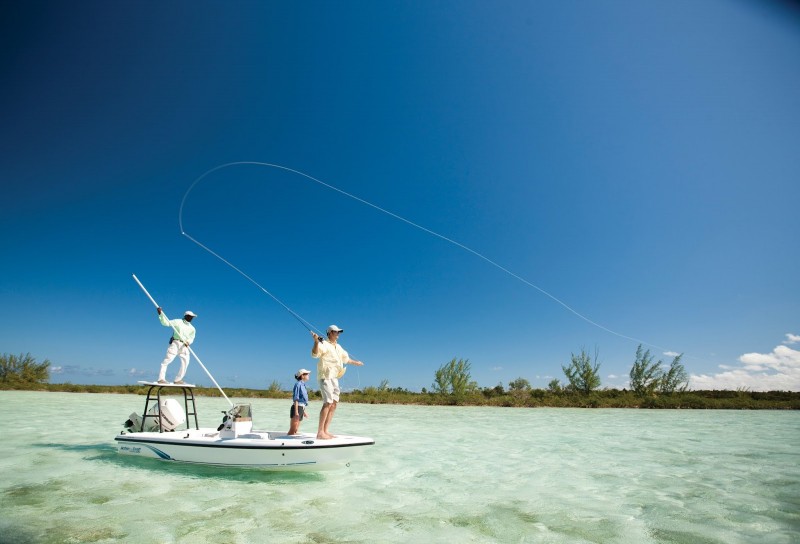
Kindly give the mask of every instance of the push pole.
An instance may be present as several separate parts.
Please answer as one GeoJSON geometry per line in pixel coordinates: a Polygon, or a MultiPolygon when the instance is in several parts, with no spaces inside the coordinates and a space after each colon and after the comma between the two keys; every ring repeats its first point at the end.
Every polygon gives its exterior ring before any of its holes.
{"type": "MultiPolygon", "coordinates": [[[[227,402],[233,407],[234,405],[225,394],[223,390],[216,381],[197,355],[190,346],[187,346],[190,352],[195,358],[214,384],[219,390],[227,402]]],[[[133,278],[157,309],[159,306],[143,285],[138,279],[134,273],[133,278]]],[[[174,327],[171,328],[180,336],[180,332],[174,327]]],[[[164,316],[169,322],[169,320],[164,312],[164,316]]]]}

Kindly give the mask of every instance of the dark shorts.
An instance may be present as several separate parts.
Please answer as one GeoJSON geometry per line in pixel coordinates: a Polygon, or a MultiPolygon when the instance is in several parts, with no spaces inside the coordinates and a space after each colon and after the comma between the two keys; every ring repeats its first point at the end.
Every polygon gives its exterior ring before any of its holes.
{"type": "MultiPolygon", "coordinates": [[[[301,405],[298,406],[299,412],[299,418],[301,421],[304,417],[305,407],[301,405]]],[[[296,416],[295,411],[295,406],[293,403],[290,408],[290,419],[292,419],[296,416]]]]}

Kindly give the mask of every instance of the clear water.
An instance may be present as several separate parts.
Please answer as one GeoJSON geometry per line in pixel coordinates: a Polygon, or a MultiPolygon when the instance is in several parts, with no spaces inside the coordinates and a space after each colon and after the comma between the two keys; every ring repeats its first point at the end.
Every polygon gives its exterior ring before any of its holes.
{"type": "MultiPolygon", "coordinates": [[[[143,410],[144,397],[124,395],[0,392],[0,542],[283,543],[529,542],[554,543],[800,543],[800,413],[760,411],[684,411],[545,409],[340,405],[331,430],[374,437],[377,442],[347,469],[323,473],[279,473],[196,467],[117,455],[113,438],[130,412],[143,410]]],[[[256,428],[288,429],[288,401],[241,399],[253,405],[256,428]]],[[[199,398],[201,425],[216,426],[228,404],[222,399],[199,398]]],[[[315,416],[302,424],[305,432],[316,428],[315,416]]]]}

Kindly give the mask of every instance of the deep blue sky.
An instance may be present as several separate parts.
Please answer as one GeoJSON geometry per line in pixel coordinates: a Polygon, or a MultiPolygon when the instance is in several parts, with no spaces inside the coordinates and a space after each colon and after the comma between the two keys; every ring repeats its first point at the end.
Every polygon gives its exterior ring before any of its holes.
{"type": "MultiPolygon", "coordinates": [[[[232,161],[262,161],[296,169],[469,247],[549,293],[589,319],[624,336],[639,339],[667,364],[679,352],[697,388],[800,389],[798,250],[800,182],[800,12],[789,3],[741,0],[588,2],[543,2],[151,2],[15,2],[1,7],[0,164],[3,210],[0,220],[0,353],[26,353],[53,362],[52,382],[117,384],[155,378],[169,333],[131,277],[135,273],[172,318],[189,308],[198,314],[195,350],[222,386],[266,387],[275,379],[288,387],[297,367],[313,367],[310,337],[293,316],[243,277],[180,234],[179,204],[194,180],[210,169],[232,161]]],[[[216,171],[193,187],[182,214],[186,232],[222,255],[320,330],[333,322],[346,329],[341,343],[367,366],[349,371],[343,386],[430,387],[436,368],[454,357],[470,359],[473,378],[484,388],[522,377],[543,388],[581,348],[599,353],[603,386],[625,386],[638,343],[595,327],[536,290],[468,252],[304,178],[273,168],[238,166],[216,171]]],[[[187,379],[208,385],[200,366],[192,362],[187,379]]]]}

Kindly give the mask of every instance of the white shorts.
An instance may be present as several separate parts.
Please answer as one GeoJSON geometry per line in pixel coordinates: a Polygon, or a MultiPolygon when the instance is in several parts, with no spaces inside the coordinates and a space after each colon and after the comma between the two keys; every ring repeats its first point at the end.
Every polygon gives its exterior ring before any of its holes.
{"type": "Polygon", "coordinates": [[[338,379],[334,378],[329,379],[318,380],[319,385],[322,396],[323,402],[327,404],[331,404],[339,401],[340,389],[338,379]]]}

